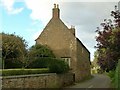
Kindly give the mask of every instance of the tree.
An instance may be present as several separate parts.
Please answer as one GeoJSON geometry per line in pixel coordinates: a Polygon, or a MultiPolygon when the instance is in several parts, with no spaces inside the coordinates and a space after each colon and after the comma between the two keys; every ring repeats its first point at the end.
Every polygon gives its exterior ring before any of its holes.
{"type": "MultiPolygon", "coordinates": [[[[0,64],[2,64],[2,36],[0,36],[0,64]]],[[[2,65],[0,65],[0,69],[2,69],[2,65]]]]}
{"type": "Polygon", "coordinates": [[[52,51],[47,47],[49,46],[45,46],[36,44],[37,45],[34,45],[30,48],[28,53],[29,57],[55,57],[55,56],[52,51]]]}
{"type": "Polygon", "coordinates": [[[97,60],[98,62],[97,56],[98,58],[98,52],[96,50],[94,53],[94,58],[91,65],[91,68],[96,67],[98,67],[97,60]]]}
{"type": "Polygon", "coordinates": [[[28,54],[28,61],[26,65],[26,67],[37,68],[47,67],[47,65],[46,65],[49,61],[50,60],[53,58],[55,58],[55,56],[52,51],[47,47],[49,46],[45,46],[36,44],[37,45],[34,45],[29,49],[28,54]]]}
{"type": "Polygon", "coordinates": [[[106,19],[105,18],[104,23],[101,23],[102,29],[102,30],[98,27],[96,31],[98,34],[97,38],[96,36],[96,41],[98,42],[96,46],[98,53],[97,60],[98,58],[98,63],[103,70],[106,71],[114,70],[116,67],[117,62],[118,64],[118,60],[120,57],[120,43],[119,45],[120,39],[120,13],[118,9],[117,10],[117,6],[115,6],[115,11],[112,11],[111,14],[114,18],[114,21],[113,21],[109,19],[108,20],[106,19]]]}
{"type": "Polygon", "coordinates": [[[55,56],[52,51],[53,50],[49,50],[51,49],[47,47],[49,46],[45,46],[38,44],[40,45],[37,44],[35,45],[33,45],[30,49],[28,53],[29,60],[27,66],[25,67],[32,68],[49,68],[50,72],[55,73],[64,73],[68,71],[69,71],[69,66],[66,62],[61,59],[55,58],[55,56]]]}
{"type": "Polygon", "coordinates": [[[24,58],[27,52],[26,48],[27,46],[27,45],[26,41],[22,38],[16,35],[12,34],[10,34],[0,33],[0,36],[2,36],[2,56],[3,64],[3,68],[10,68],[17,67],[17,65],[19,65],[18,61],[19,62],[22,64],[24,62],[24,58]],[[16,66],[12,66],[16,64],[17,64],[16,66]],[[10,64],[11,62],[11,66],[10,64]],[[5,67],[4,66],[5,64],[5,67]]]}

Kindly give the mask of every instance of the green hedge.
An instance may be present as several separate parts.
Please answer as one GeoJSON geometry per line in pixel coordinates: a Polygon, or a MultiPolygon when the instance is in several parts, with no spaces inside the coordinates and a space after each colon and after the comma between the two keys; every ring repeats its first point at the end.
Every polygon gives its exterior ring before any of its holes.
{"type": "Polygon", "coordinates": [[[49,68],[49,71],[52,73],[57,73],[57,74],[61,73],[65,73],[69,71],[69,66],[64,60],[56,58],[46,57],[40,58],[42,57],[37,57],[39,58],[34,58],[34,60],[29,64],[27,68],[49,68]]]}
{"type": "Polygon", "coordinates": [[[1,73],[2,71],[2,76],[8,76],[19,75],[23,75],[36,74],[49,73],[49,69],[47,68],[43,68],[41,69],[8,69],[0,70],[1,73]]]}
{"type": "Polygon", "coordinates": [[[49,64],[48,68],[49,67],[50,72],[60,74],[61,73],[65,73],[69,71],[69,65],[64,61],[60,59],[55,59],[49,64]]]}
{"type": "Polygon", "coordinates": [[[111,70],[110,72],[109,70],[108,76],[110,77],[111,81],[111,82],[114,86],[115,78],[115,73],[116,71],[115,70],[111,70]]]}
{"type": "Polygon", "coordinates": [[[115,83],[115,88],[117,88],[117,90],[120,90],[120,61],[119,59],[118,63],[115,74],[115,82],[114,85],[115,83]]]}
{"type": "Polygon", "coordinates": [[[31,58],[34,59],[30,61],[33,61],[29,63],[27,68],[48,68],[49,64],[53,61],[54,58],[48,57],[39,57],[35,58],[31,58]]]}
{"type": "Polygon", "coordinates": [[[8,59],[4,60],[4,69],[9,69],[18,68],[22,68],[24,66],[22,62],[18,59],[16,58],[12,59],[8,59]]]}
{"type": "Polygon", "coordinates": [[[67,63],[63,60],[62,59],[50,58],[35,58],[37,59],[33,60],[34,61],[30,63],[26,69],[21,69],[23,68],[19,69],[4,69],[0,71],[1,73],[2,71],[2,75],[5,76],[22,75],[34,74],[49,73],[47,72],[51,73],[55,73],[60,74],[61,73],[65,73],[69,71],[69,67],[67,63]]]}

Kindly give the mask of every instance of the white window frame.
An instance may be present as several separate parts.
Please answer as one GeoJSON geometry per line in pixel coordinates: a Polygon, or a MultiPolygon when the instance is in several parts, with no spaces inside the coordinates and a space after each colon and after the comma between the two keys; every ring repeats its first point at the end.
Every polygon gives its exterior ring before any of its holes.
{"type": "Polygon", "coordinates": [[[62,58],[69,66],[70,68],[71,62],[71,58],[69,57],[62,57],[62,58]]]}

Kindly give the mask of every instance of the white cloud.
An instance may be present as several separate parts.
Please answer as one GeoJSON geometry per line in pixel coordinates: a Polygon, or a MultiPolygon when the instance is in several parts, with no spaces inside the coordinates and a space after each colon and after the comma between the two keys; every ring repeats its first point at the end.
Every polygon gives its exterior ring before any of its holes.
{"type": "MultiPolygon", "coordinates": [[[[41,21],[44,25],[46,25],[52,16],[52,12],[53,4],[56,3],[60,4],[61,18],[62,16],[63,21],[67,26],[74,25],[76,26],[77,34],[76,34],[77,36],[90,51],[91,53],[91,59],[93,59],[93,55],[95,50],[94,47],[95,43],[96,45],[95,38],[95,32],[94,32],[96,27],[100,24],[103,19],[108,17],[109,18],[110,11],[115,8],[113,3],[78,3],[78,2],[82,2],[84,0],[70,0],[73,2],[69,3],[71,1],[65,0],[67,1],[59,0],[24,0],[25,3],[27,8],[31,10],[31,12],[30,17],[35,21],[32,24],[35,25],[38,23],[39,25],[39,22],[35,22],[37,21],[41,21]],[[63,3],[60,2],[65,2],[64,1],[68,3],[69,4],[63,3]],[[76,2],[77,2],[77,3],[73,3],[76,2]]],[[[15,0],[2,0],[3,5],[10,14],[16,14],[21,12],[24,8],[14,8],[13,5],[15,4],[15,0]]],[[[36,31],[34,34],[34,29],[32,29],[27,31],[33,32],[33,36],[30,37],[34,40],[39,36],[43,29],[35,30],[36,31]]],[[[86,0],[83,2],[87,1],[89,0],[86,0]]],[[[107,2],[107,0],[105,0],[106,2],[107,2]]],[[[109,2],[110,2],[110,0],[108,1],[109,2]]],[[[95,0],[91,0],[93,1],[95,0]]],[[[97,0],[99,1],[101,0],[97,0]]]]}
{"type": "MultiPolygon", "coordinates": [[[[31,24],[35,25],[40,23],[37,21],[41,21],[43,25],[42,26],[44,25],[45,26],[52,17],[52,10],[54,3],[59,3],[59,0],[25,0],[26,7],[32,11],[30,15],[31,19],[33,19],[33,23],[31,24]]],[[[33,40],[36,40],[42,31],[42,29],[37,30],[35,33],[34,32],[32,36],[33,40]]]]}
{"type": "MultiPolygon", "coordinates": [[[[96,43],[95,38],[96,33],[95,32],[97,26],[101,23],[104,18],[109,18],[110,14],[110,11],[114,9],[114,7],[115,3],[109,3],[110,1],[107,2],[107,0],[106,1],[106,3],[92,3],[86,2],[88,3],[83,2],[79,3],[74,0],[74,3],[73,0],[69,3],[70,2],[61,3],[65,1],[61,0],[62,2],[55,1],[55,2],[48,0],[25,0],[25,1],[27,8],[31,10],[32,11],[30,17],[34,20],[40,20],[45,26],[52,16],[52,12],[53,4],[57,2],[60,6],[61,17],[63,21],[67,26],[74,25],[76,26],[77,34],[76,34],[77,36],[90,51],[91,53],[91,59],[93,59],[94,51],[95,51],[94,47],[96,43]]],[[[33,36],[34,41],[40,34],[42,30],[38,30],[33,36]]],[[[82,0],[78,0],[76,1],[80,1],[82,0]]]]}
{"type": "Polygon", "coordinates": [[[58,3],[60,1],[58,0],[25,0],[26,6],[28,9],[32,10],[32,12],[30,16],[33,20],[39,20],[45,25],[46,25],[48,21],[49,21],[52,16],[52,8],[54,3],[58,3]]]}
{"type": "Polygon", "coordinates": [[[15,3],[15,0],[2,0],[3,7],[4,5],[7,10],[8,11],[10,11],[8,12],[12,11],[14,3],[15,3]]]}
{"type": "Polygon", "coordinates": [[[15,0],[1,0],[2,6],[4,6],[8,13],[11,14],[17,14],[21,12],[24,8],[14,8],[13,5],[15,4],[15,0]]]}
{"type": "Polygon", "coordinates": [[[94,53],[95,49],[94,47],[96,44],[96,39],[95,41],[96,32],[95,34],[96,27],[98,27],[102,21],[106,18],[107,19],[108,17],[108,19],[110,18],[110,14],[111,10],[114,10],[114,5],[117,5],[117,3],[113,2],[93,2],[95,3],[87,2],[66,2],[62,4],[61,13],[63,21],[75,26],[76,28],[76,35],[83,43],[88,49],[91,53],[91,59],[92,61],[94,57],[94,53]]]}
{"type": "Polygon", "coordinates": [[[9,13],[12,14],[17,14],[21,12],[23,12],[21,11],[25,8],[20,8],[18,9],[18,8],[13,10],[9,13]]]}

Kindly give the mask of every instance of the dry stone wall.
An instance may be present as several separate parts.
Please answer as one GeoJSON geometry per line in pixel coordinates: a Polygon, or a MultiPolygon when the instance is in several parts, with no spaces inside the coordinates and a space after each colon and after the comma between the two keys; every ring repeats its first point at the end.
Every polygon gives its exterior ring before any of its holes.
{"type": "Polygon", "coordinates": [[[71,73],[62,74],[58,75],[54,73],[50,73],[48,74],[42,74],[30,75],[12,76],[2,77],[2,88],[57,88],[62,87],[68,85],[70,85],[74,83],[73,76],[73,74],[71,73]]]}

